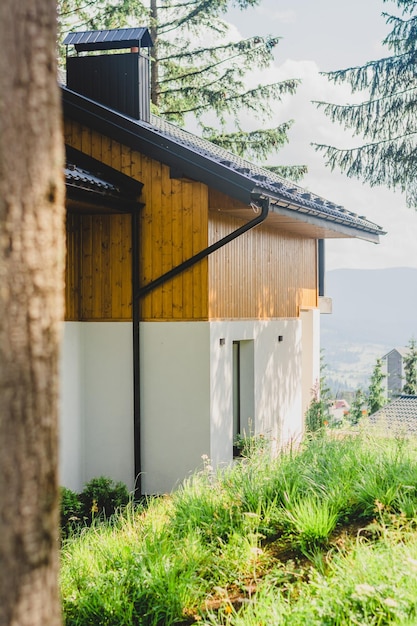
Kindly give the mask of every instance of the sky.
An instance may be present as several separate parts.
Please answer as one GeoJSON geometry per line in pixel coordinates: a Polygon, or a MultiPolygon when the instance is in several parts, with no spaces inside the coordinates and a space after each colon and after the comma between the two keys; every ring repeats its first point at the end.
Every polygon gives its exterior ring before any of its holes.
{"type": "MultiPolygon", "coordinates": [[[[312,142],[347,147],[352,145],[352,137],[337,124],[333,123],[311,103],[315,100],[344,103],[353,102],[349,86],[333,86],[320,72],[355,66],[388,55],[388,49],[381,44],[389,29],[381,12],[397,13],[394,3],[379,0],[267,0],[261,0],[259,7],[242,11],[235,9],[227,13],[227,20],[243,36],[271,34],[282,38],[277,47],[273,67],[248,79],[249,83],[273,82],[287,78],[301,78],[302,84],[295,96],[289,96],[274,106],[274,117],[267,126],[293,118],[294,124],[289,134],[289,143],[270,163],[307,164],[309,172],[300,184],[315,193],[381,225],[387,234],[381,237],[378,245],[363,241],[348,239],[326,240],[326,269],[349,268],[378,269],[389,267],[417,267],[417,210],[407,208],[403,195],[383,187],[370,187],[325,166],[324,157],[311,146],[312,142]]],[[[242,122],[249,128],[260,125],[249,117],[242,122]]]]}

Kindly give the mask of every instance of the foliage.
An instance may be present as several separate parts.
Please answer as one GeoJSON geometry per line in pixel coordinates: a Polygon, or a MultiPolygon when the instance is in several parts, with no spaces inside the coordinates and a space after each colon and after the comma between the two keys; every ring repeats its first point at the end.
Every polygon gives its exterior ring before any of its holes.
{"type": "Polygon", "coordinates": [[[416,622],[416,611],[414,598],[417,591],[416,565],[417,541],[415,536],[408,537],[405,544],[397,541],[396,534],[389,532],[385,542],[369,543],[362,541],[354,542],[340,550],[336,550],[330,559],[326,557],[327,565],[322,573],[318,567],[305,572],[288,564],[277,565],[263,581],[255,597],[238,608],[232,606],[228,611],[226,603],[219,612],[211,611],[207,620],[202,623],[208,626],[257,626],[261,624],[289,626],[307,624],[311,626],[335,625],[340,626],[349,626],[353,624],[372,626],[387,626],[391,624],[410,626],[416,622]]]}
{"type": "Polygon", "coordinates": [[[318,381],[312,388],[312,398],[306,413],[305,417],[306,431],[309,433],[319,433],[323,431],[326,413],[326,405],[320,397],[320,385],[318,381]]]}
{"type": "Polygon", "coordinates": [[[416,441],[372,438],[359,435],[342,439],[314,438],[297,448],[289,448],[276,457],[258,453],[218,472],[213,471],[207,459],[201,472],[194,475],[170,496],[149,499],[146,505],[136,509],[129,507],[115,521],[94,526],[64,542],[62,551],[61,586],[66,626],[90,624],[138,624],[149,625],[198,622],[211,625],[300,624],[368,624],[415,623],[417,583],[417,537],[415,519],[417,504],[417,480],[416,441]],[[348,531],[352,525],[356,530],[351,536],[348,531]]]}
{"type": "Polygon", "coordinates": [[[85,486],[80,496],[80,502],[82,503],[84,515],[91,520],[95,517],[109,517],[115,513],[119,508],[128,504],[129,500],[129,494],[125,485],[121,482],[115,482],[111,479],[107,477],[101,476],[90,480],[85,486]]]}
{"type": "Polygon", "coordinates": [[[61,487],[60,502],[60,524],[62,536],[66,537],[76,528],[80,525],[83,517],[83,507],[78,494],[70,489],[65,487],[61,487]]]}
{"type": "Polygon", "coordinates": [[[271,442],[262,434],[257,435],[253,434],[243,434],[238,433],[235,438],[233,445],[234,450],[238,453],[236,456],[247,457],[252,457],[256,454],[262,454],[268,450],[271,442]]]}
{"type": "Polygon", "coordinates": [[[356,104],[334,104],[322,102],[315,103],[334,121],[351,130],[353,135],[362,135],[362,146],[346,149],[325,145],[316,145],[316,148],[324,152],[328,164],[332,169],[338,168],[350,177],[356,177],[373,186],[382,185],[405,192],[409,205],[417,206],[417,180],[416,173],[417,161],[415,147],[416,134],[417,80],[415,69],[417,42],[417,6],[414,0],[395,0],[401,15],[382,14],[392,29],[383,43],[388,48],[389,56],[368,62],[362,66],[333,71],[325,74],[335,84],[349,83],[353,93],[363,93],[363,102],[356,104]]]}
{"type": "Polygon", "coordinates": [[[417,394],[417,344],[415,339],[411,338],[408,345],[408,352],[404,359],[405,383],[401,393],[413,395],[417,394]]]}
{"type": "MultiPolygon", "coordinates": [[[[150,0],[150,6],[144,1],[129,0],[88,2],[81,0],[59,0],[59,17],[61,37],[71,30],[121,27],[125,25],[149,24],[153,41],[151,71],[151,93],[153,108],[160,116],[183,126],[190,117],[196,122],[204,137],[240,155],[262,161],[288,142],[288,131],[294,120],[283,122],[272,128],[265,128],[265,121],[272,118],[271,103],[280,102],[285,94],[294,94],[300,81],[295,78],[269,84],[260,83],[248,88],[248,74],[254,70],[261,71],[271,66],[280,37],[255,35],[243,40],[232,39],[230,26],[222,19],[230,3],[242,9],[258,5],[261,0],[193,0],[179,4],[171,0],[150,0]],[[239,121],[246,111],[262,122],[261,128],[248,132],[239,121]],[[209,121],[213,119],[217,120],[215,129],[209,121]]],[[[299,180],[306,171],[306,167],[286,165],[280,174],[299,180]]],[[[65,53],[61,46],[61,60],[65,53]]]]}
{"type": "Polygon", "coordinates": [[[368,390],[368,414],[370,415],[374,413],[387,403],[383,381],[386,377],[382,370],[382,360],[378,357],[371,376],[369,389],[368,390]]]}
{"type": "Polygon", "coordinates": [[[126,506],[130,501],[130,496],[125,485],[121,482],[115,483],[112,479],[102,476],[90,480],[84,487],[83,491],[79,494],[65,487],[61,487],[60,512],[61,533],[63,538],[70,536],[72,532],[83,526],[91,524],[95,520],[102,519],[107,519],[114,515],[117,511],[126,506]]]}
{"type": "Polygon", "coordinates": [[[360,388],[356,390],[353,401],[351,405],[349,413],[349,417],[350,423],[354,426],[358,425],[362,417],[363,417],[364,407],[366,404],[366,397],[364,391],[360,388]]]}
{"type": "Polygon", "coordinates": [[[322,352],[320,363],[320,378],[313,387],[312,392],[312,399],[309,407],[307,410],[305,417],[306,431],[309,433],[318,433],[322,432],[325,425],[329,423],[329,419],[330,415],[329,408],[331,404],[331,395],[329,387],[327,386],[325,373],[327,365],[324,361],[323,353],[322,352]]]}
{"type": "Polygon", "coordinates": [[[290,528],[297,536],[297,541],[303,553],[307,555],[315,548],[327,544],[330,535],[334,529],[338,520],[338,512],[327,497],[317,497],[317,495],[307,495],[289,503],[285,510],[285,514],[288,520],[290,528]]]}

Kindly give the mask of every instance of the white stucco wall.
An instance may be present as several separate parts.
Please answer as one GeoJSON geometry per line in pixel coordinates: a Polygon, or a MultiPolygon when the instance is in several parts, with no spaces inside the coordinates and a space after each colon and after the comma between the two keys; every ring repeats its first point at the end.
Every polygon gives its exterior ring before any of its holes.
{"type": "Polygon", "coordinates": [[[82,325],[76,322],[66,322],[64,325],[63,340],[61,352],[60,395],[60,425],[59,430],[60,438],[60,483],[73,490],[78,491],[82,487],[84,476],[83,468],[84,448],[83,426],[84,422],[81,373],[82,369],[82,337],[81,333],[82,325]]]}
{"type": "Polygon", "coordinates": [[[145,322],[140,324],[141,399],[142,487],[144,493],[162,493],[169,492],[202,463],[201,455],[210,455],[210,372],[209,355],[210,329],[208,323],[190,322],[145,322]]]}
{"type": "Polygon", "coordinates": [[[132,323],[120,323],[66,322],[64,326],[61,372],[60,478],[61,484],[79,491],[89,479],[103,475],[122,481],[132,490],[134,485],[133,416],[133,380],[132,323]]]}
{"type": "Polygon", "coordinates": [[[242,388],[241,397],[241,418],[244,430],[265,434],[275,440],[278,446],[293,439],[298,440],[303,430],[302,392],[303,388],[302,363],[303,325],[301,319],[268,321],[236,321],[151,323],[141,323],[141,391],[143,488],[145,493],[161,493],[171,491],[185,477],[202,465],[201,456],[206,453],[214,466],[231,463],[233,453],[233,356],[232,349],[233,341],[241,341],[242,388]]]}
{"type": "MultiPolygon", "coordinates": [[[[178,322],[144,322],[140,323],[141,423],[142,488],[144,493],[168,493],[202,464],[202,455],[207,455],[215,466],[231,463],[233,455],[233,341],[240,341],[241,350],[241,431],[266,434],[279,446],[293,440],[298,440],[303,430],[304,406],[319,365],[318,311],[308,309],[299,319],[252,321],[178,322]]],[[[74,323],[65,323],[63,358],[62,362],[61,483],[78,491],[92,477],[103,475],[125,482],[130,490],[134,484],[132,324],[128,323],[74,323]]]]}
{"type": "Polygon", "coordinates": [[[303,427],[302,402],[301,347],[302,333],[301,321],[297,319],[290,320],[254,321],[220,321],[211,323],[211,387],[212,391],[211,450],[212,459],[215,464],[230,462],[232,451],[232,394],[231,390],[232,370],[232,341],[253,342],[253,394],[252,399],[248,387],[250,380],[243,381],[242,416],[248,427],[248,432],[268,435],[278,446],[290,439],[298,439],[303,427]],[[220,345],[220,337],[225,339],[224,345],[220,345]]]}

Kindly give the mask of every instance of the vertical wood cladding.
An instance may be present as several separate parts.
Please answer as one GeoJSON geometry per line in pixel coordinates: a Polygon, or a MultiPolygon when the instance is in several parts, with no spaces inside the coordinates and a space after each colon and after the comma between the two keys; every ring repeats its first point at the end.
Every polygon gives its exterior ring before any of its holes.
{"type": "Polygon", "coordinates": [[[131,264],[131,246],[130,242],[131,220],[130,215],[115,214],[97,215],[88,215],[67,213],[67,256],[66,279],[66,320],[130,320],[132,313],[131,264]]]}
{"type": "MultiPolygon", "coordinates": [[[[208,245],[208,191],[205,185],[195,182],[171,179],[168,167],[72,121],[67,121],[65,127],[65,140],[67,144],[143,183],[141,218],[139,241],[140,254],[139,265],[141,284],[146,285],[208,245]]],[[[130,215],[73,215],[68,215],[67,240],[67,319],[131,319],[131,252],[130,215]],[[125,256],[120,253],[119,220],[123,226],[125,256]]],[[[145,320],[208,320],[208,260],[204,260],[147,295],[141,302],[141,317],[145,320]]]]}
{"type": "MultiPolygon", "coordinates": [[[[209,313],[211,319],[228,318],[248,318],[263,319],[281,317],[297,317],[301,306],[317,306],[316,275],[316,240],[299,237],[262,225],[246,233],[212,255],[209,264],[209,300],[210,304],[209,313]]],[[[241,226],[241,221],[231,217],[220,217],[218,213],[210,212],[210,242],[215,241],[241,226]]]]}
{"type": "MultiPolygon", "coordinates": [[[[317,306],[316,275],[316,240],[289,235],[263,225],[250,231],[147,295],[141,303],[141,319],[146,320],[191,320],[287,317],[298,317],[300,306],[317,306]]],[[[209,191],[206,185],[191,181],[171,179],[168,167],[74,122],[66,121],[65,138],[67,144],[140,181],[143,185],[139,240],[140,254],[140,284],[145,285],[241,225],[241,221],[216,211],[209,211],[209,191]]],[[[67,224],[66,316],[70,320],[131,320],[131,216],[123,214],[86,215],[68,213],[67,224]]],[[[233,201],[225,196],[220,201],[229,203],[227,208],[234,208],[233,201]]]]}

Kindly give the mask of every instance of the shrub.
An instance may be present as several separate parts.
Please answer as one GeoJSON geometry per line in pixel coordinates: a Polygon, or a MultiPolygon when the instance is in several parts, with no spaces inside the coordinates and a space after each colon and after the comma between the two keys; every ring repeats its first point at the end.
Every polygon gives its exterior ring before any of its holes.
{"type": "Polygon", "coordinates": [[[121,482],[115,483],[112,479],[102,476],[94,478],[87,483],[79,497],[82,504],[83,514],[89,522],[98,517],[107,518],[114,514],[116,510],[128,504],[129,500],[129,493],[125,485],[121,482]]]}
{"type": "Polygon", "coordinates": [[[81,493],[79,494],[66,487],[61,487],[60,510],[60,515],[61,537],[66,538],[75,530],[79,528],[83,525],[90,525],[93,520],[109,518],[119,509],[128,504],[130,497],[126,487],[122,482],[115,483],[112,479],[105,477],[97,477],[88,482],[81,493]]]}
{"type": "Polygon", "coordinates": [[[74,528],[78,527],[82,521],[82,506],[78,494],[70,489],[65,487],[61,487],[60,492],[60,523],[62,536],[67,537],[74,528]]]}

